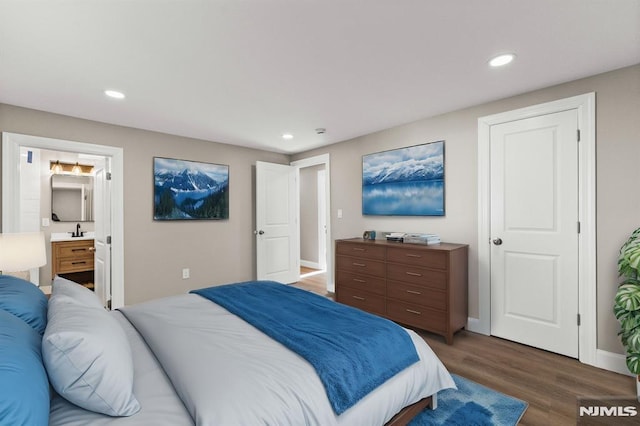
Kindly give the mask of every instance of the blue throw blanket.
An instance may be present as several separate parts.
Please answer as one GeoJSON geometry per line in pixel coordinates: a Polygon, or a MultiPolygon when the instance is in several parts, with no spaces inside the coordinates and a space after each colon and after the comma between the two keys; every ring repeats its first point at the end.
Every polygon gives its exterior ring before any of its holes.
{"type": "Polygon", "coordinates": [[[191,292],[211,300],[244,320],[304,358],[313,365],[325,388],[330,402],[336,414],[341,414],[374,389],[399,372],[419,360],[416,350],[407,332],[393,322],[335,302],[318,295],[271,281],[254,281],[195,290],[191,292]]]}

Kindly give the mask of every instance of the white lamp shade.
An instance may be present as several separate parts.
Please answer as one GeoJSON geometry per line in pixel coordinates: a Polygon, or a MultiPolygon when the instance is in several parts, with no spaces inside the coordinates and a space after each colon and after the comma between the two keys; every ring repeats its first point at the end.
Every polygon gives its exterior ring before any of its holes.
{"type": "Polygon", "coordinates": [[[47,260],[45,244],[44,233],[40,232],[34,232],[30,233],[10,233],[0,234],[0,271],[5,272],[9,272],[24,271],[45,265],[47,260]]]}

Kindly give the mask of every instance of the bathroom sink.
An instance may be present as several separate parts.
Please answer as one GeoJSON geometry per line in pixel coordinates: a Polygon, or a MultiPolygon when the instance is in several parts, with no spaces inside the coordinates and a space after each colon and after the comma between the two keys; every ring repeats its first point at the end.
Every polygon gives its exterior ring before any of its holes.
{"type": "Polygon", "coordinates": [[[54,233],[51,234],[51,242],[63,241],[86,240],[95,238],[95,232],[91,231],[89,232],[84,232],[83,236],[77,237],[72,236],[72,232],[54,233]]]}

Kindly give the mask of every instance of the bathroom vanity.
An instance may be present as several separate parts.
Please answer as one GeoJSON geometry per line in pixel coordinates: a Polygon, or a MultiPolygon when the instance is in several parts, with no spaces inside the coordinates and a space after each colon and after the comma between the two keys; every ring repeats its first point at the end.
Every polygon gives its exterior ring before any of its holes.
{"type": "Polygon", "coordinates": [[[51,240],[52,266],[52,279],[56,275],[62,276],[83,285],[88,288],[93,289],[94,284],[94,254],[95,250],[93,233],[87,233],[82,237],[71,237],[69,233],[63,233],[59,234],[52,234],[51,240]]]}

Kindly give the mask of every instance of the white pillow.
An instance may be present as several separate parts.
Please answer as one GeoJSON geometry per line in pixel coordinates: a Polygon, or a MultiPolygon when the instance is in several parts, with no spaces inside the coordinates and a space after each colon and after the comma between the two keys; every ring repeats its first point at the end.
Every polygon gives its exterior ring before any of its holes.
{"type": "Polygon", "coordinates": [[[133,393],[133,363],[131,349],[125,334],[115,318],[103,309],[81,305],[65,294],[52,295],[49,302],[48,321],[42,343],[42,356],[52,387],[63,397],[72,403],[88,410],[113,416],[131,416],[140,410],[140,406],[133,393]]]}
{"type": "Polygon", "coordinates": [[[67,295],[80,303],[90,307],[95,307],[105,309],[100,299],[95,292],[79,284],[65,278],[55,275],[52,286],[52,296],[58,294],[63,294],[67,295]]]}

